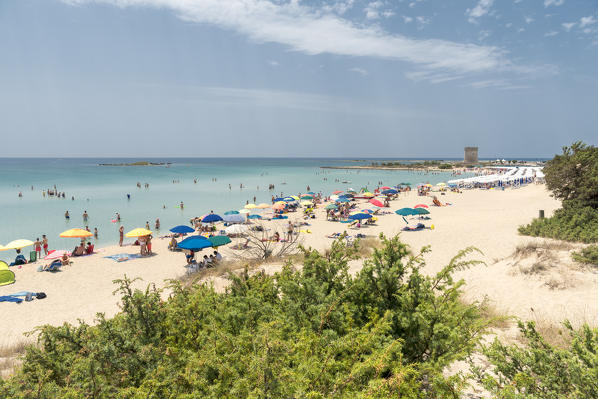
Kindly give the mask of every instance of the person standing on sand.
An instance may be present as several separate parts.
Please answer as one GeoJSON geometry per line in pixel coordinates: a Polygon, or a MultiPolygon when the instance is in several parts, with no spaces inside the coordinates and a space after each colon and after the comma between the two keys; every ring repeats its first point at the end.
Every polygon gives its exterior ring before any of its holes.
{"type": "Polygon", "coordinates": [[[42,245],[44,250],[44,254],[47,255],[48,255],[48,241],[46,235],[42,235],[42,245]]]}
{"type": "Polygon", "coordinates": [[[119,231],[119,246],[122,247],[123,245],[124,231],[124,227],[122,226],[120,226],[119,231]]]}

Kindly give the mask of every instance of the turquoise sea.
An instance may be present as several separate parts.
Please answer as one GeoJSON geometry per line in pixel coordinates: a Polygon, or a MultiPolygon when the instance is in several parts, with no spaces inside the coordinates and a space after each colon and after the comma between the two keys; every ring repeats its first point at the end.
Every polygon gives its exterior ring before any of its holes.
{"type": "MultiPolygon", "coordinates": [[[[187,223],[193,217],[202,215],[212,210],[216,213],[241,209],[247,201],[270,202],[272,195],[295,195],[306,191],[308,184],[312,191],[327,194],[334,190],[344,190],[350,187],[358,190],[362,187],[376,188],[379,181],[390,186],[403,182],[415,184],[422,182],[436,183],[450,179],[451,173],[429,174],[422,172],[363,170],[322,169],[321,166],[336,166],[361,164],[341,159],[258,158],[150,159],[32,159],[0,158],[0,244],[20,238],[34,240],[43,234],[47,235],[51,249],[72,249],[78,240],[59,238],[59,233],[70,228],[85,228],[82,215],[85,210],[90,215],[87,224],[91,230],[98,227],[99,239],[91,239],[100,246],[118,242],[118,224],[111,222],[116,212],[120,213],[125,231],[144,226],[147,220],[153,229],[156,217],[161,221],[161,234],[165,234],[171,226],[187,223]],[[100,163],[130,163],[136,161],[171,162],[171,166],[99,166],[100,163]],[[55,186],[61,192],[66,192],[66,199],[44,196],[41,191],[55,186]],[[64,218],[66,209],[71,214],[70,221],[64,218]],[[268,184],[275,184],[275,191],[268,190],[268,184]],[[184,210],[177,207],[182,200],[185,205],[184,210]],[[142,188],[135,187],[137,182],[141,182],[142,188]],[[150,188],[143,188],[146,182],[150,188]]],[[[14,259],[14,250],[0,252],[0,259],[14,259]]]]}

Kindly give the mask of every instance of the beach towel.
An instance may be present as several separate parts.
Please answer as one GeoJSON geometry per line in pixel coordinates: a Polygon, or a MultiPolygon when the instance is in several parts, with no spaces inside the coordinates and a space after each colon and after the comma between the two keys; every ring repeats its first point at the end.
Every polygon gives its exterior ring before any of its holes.
{"type": "Polygon", "coordinates": [[[12,302],[19,303],[23,302],[23,299],[17,297],[9,296],[0,296],[0,302],[12,302]]]}
{"type": "Polygon", "coordinates": [[[120,262],[128,261],[128,260],[141,258],[141,254],[132,254],[122,253],[120,254],[112,255],[104,257],[104,258],[111,259],[115,261],[120,262]]]}

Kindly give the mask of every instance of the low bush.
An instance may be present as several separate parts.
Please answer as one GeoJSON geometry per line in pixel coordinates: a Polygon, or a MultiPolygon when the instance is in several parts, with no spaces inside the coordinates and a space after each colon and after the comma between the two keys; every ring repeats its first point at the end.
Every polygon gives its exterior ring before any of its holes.
{"type": "Polygon", "coordinates": [[[474,250],[464,250],[437,274],[429,276],[421,271],[425,265],[422,254],[415,256],[396,238],[382,238],[382,248],[375,248],[360,272],[351,276],[347,262],[358,257],[358,248],[336,240],[326,255],[303,248],[303,268],[299,271],[289,265],[273,277],[263,273],[231,275],[232,283],[223,294],[204,284],[185,287],[179,282],[172,282],[170,299],[163,301],[159,290],[149,287],[144,291],[133,290],[129,279],[117,281],[122,298],[122,312],[110,320],[99,314],[96,326],[86,324],[40,327],[39,345],[28,347],[21,369],[9,380],[0,380],[0,398],[229,398],[365,398],[458,398],[466,382],[463,375],[445,376],[442,371],[454,361],[463,360],[473,352],[488,324],[481,305],[462,303],[461,296],[462,281],[453,280],[454,272],[479,263],[463,259],[474,250]]]}
{"type": "Polygon", "coordinates": [[[572,252],[572,258],[576,261],[581,263],[588,264],[598,266],[598,245],[592,245],[585,248],[580,251],[572,252]]]}
{"type": "Polygon", "coordinates": [[[598,329],[592,329],[586,325],[575,331],[569,323],[564,324],[567,333],[571,339],[568,346],[562,348],[551,345],[537,331],[534,322],[520,323],[519,327],[525,339],[525,345],[505,345],[496,340],[482,351],[492,365],[487,370],[474,366],[474,373],[481,384],[496,398],[514,399],[557,398],[598,398],[598,329]]]}
{"type": "Polygon", "coordinates": [[[553,216],[549,218],[535,219],[530,224],[519,227],[519,232],[525,235],[557,239],[575,242],[580,242],[589,243],[598,242],[598,210],[591,207],[587,207],[569,206],[565,204],[563,208],[556,210],[553,216]]]}

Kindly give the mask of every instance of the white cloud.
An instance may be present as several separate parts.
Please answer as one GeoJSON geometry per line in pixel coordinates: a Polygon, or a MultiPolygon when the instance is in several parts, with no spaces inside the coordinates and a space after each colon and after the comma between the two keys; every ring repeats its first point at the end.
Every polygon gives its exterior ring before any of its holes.
{"type": "Polygon", "coordinates": [[[572,22],[568,23],[562,23],[563,28],[568,32],[576,25],[576,22],[572,22]]]}
{"type": "Polygon", "coordinates": [[[582,17],[580,20],[579,24],[580,28],[584,28],[585,27],[593,24],[597,22],[598,22],[593,16],[589,16],[587,17],[582,17]]]}
{"type": "Polygon", "coordinates": [[[472,9],[467,9],[465,14],[469,17],[468,20],[471,23],[478,23],[477,19],[489,13],[490,10],[493,4],[494,0],[479,0],[476,6],[472,9]]]}
{"type": "Polygon", "coordinates": [[[532,23],[535,19],[531,17],[527,17],[526,15],[525,20],[525,22],[528,24],[532,23]]]}
{"type": "Polygon", "coordinates": [[[322,7],[323,11],[328,12],[332,12],[337,13],[341,15],[345,14],[347,11],[351,9],[354,5],[355,0],[339,0],[331,4],[327,4],[322,7]]]}
{"type": "Polygon", "coordinates": [[[510,23],[505,24],[506,29],[507,28],[511,28],[513,25],[513,23],[512,23],[508,22],[510,23]]]}
{"type": "Polygon", "coordinates": [[[484,41],[489,35],[490,37],[491,32],[487,30],[481,30],[478,35],[478,40],[480,41],[484,41]]]}
{"type": "Polygon", "coordinates": [[[405,75],[407,78],[415,82],[423,81],[427,81],[434,84],[442,83],[455,80],[461,79],[464,77],[462,75],[458,75],[445,73],[438,73],[430,71],[413,71],[411,72],[407,72],[405,75]]]}
{"type": "Polygon", "coordinates": [[[413,18],[408,16],[402,16],[404,23],[409,23],[413,21],[413,18]]]}
{"type": "Polygon", "coordinates": [[[365,76],[369,75],[369,72],[366,70],[362,68],[356,67],[352,67],[354,68],[350,68],[349,71],[357,73],[363,75],[361,76],[365,76]]]}
{"type": "Polygon", "coordinates": [[[544,0],[544,5],[545,7],[554,6],[560,6],[564,4],[565,0],[544,0]]]}
{"type": "MultiPolygon", "coordinates": [[[[497,47],[435,39],[417,39],[386,32],[376,25],[358,25],[333,13],[328,12],[320,6],[309,6],[299,0],[97,0],[63,0],[63,2],[74,5],[97,3],[123,7],[150,7],[170,10],[183,20],[217,27],[236,32],[257,43],[278,43],[294,51],[310,55],[327,54],[357,57],[373,57],[400,61],[416,65],[421,69],[459,75],[464,74],[498,72],[532,73],[536,68],[516,65],[508,59],[506,50],[497,47]]],[[[485,11],[471,11],[472,16],[479,16],[487,13],[493,0],[481,0],[479,4],[485,11]]],[[[420,27],[429,22],[429,18],[417,17],[420,27]]],[[[345,1],[345,5],[353,3],[345,1]]]]}
{"type": "Polygon", "coordinates": [[[524,85],[517,85],[505,80],[486,80],[482,81],[476,81],[468,84],[467,86],[477,89],[494,88],[502,90],[510,90],[525,89],[530,88],[530,86],[524,85]]]}
{"type": "Polygon", "coordinates": [[[273,67],[277,67],[281,65],[280,64],[278,61],[273,60],[269,60],[268,63],[269,65],[273,67]]]}
{"type": "Polygon", "coordinates": [[[557,31],[552,31],[545,33],[544,36],[547,37],[552,37],[558,35],[559,32],[557,31]]]}
{"type": "Polygon", "coordinates": [[[386,5],[382,1],[378,0],[369,3],[364,9],[365,15],[366,13],[366,18],[372,20],[382,18],[380,17],[388,18],[396,14],[390,9],[383,10],[382,8],[386,5]]]}

